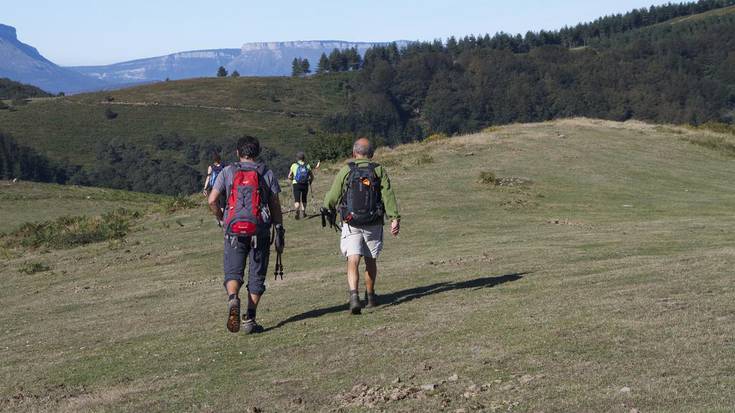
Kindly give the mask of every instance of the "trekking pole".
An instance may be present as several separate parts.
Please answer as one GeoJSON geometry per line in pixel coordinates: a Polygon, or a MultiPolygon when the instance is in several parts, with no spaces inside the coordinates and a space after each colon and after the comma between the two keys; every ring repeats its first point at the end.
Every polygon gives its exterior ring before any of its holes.
{"type": "Polygon", "coordinates": [[[276,255],[276,260],[274,272],[274,280],[278,280],[279,275],[281,280],[283,280],[283,272],[282,256],[285,245],[285,230],[281,224],[278,224],[273,227],[272,234],[272,239],[271,243],[275,245],[276,255]]]}

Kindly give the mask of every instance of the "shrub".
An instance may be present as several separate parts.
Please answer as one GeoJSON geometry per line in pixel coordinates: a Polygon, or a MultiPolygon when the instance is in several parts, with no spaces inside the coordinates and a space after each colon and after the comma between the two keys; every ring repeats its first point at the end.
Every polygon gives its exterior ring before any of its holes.
{"type": "Polygon", "coordinates": [[[441,133],[435,133],[430,135],[425,139],[422,141],[425,143],[435,142],[438,141],[443,140],[448,138],[449,137],[445,134],[441,133]]]}
{"type": "Polygon", "coordinates": [[[112,120],[118,117],[118,115],[116,112],[112,111],[112,109],[108,107],[109,108],[106,108],[104,113],[106,118],[109,120],[112,120]]]}
{"type": "Polygon", "coordinates": [[[416,162],[417,166],[419,166],[433,163],[434,162],[434,158],[430,155],[426,153],[423,153],[417,158],[416,162]]]}
{"type": "Polygon", "coordinates": [[[99,216],[90,217],[86,216],[64,216],[52,221],[37,223],[26,223],[15,231],[5,236],[5,244],[9,246],[34,248],[45,247],[55,249],[67,249],[86,244],[124,238],[132,225],[133,220],[139,218],[140,213],[121,208],[99,216]]]}
{"type": "Polygon", "coordinates": [[[176,212],[180,210],[191,209],[197,207],[197,202],[190,196],[179,195],[175,196],[166,198],[159,203],[160,208],[165,212],[172,213],[176,212]]]}
{"type": "Polygon", "coordinates": [[[728,134],[735,135],[735,126],[726,123],[716,122],[707,122],[697,127],[697,129],[703,129],[718,133],[728,134]]]}
{"type": "Polygon", "coordinates": [[[21,273],[27,274],[29,275],[37,273],[42,272],[50,271],[52,269],[47,265],[40,262],[26,262],[17,270],[21,273]]]}
{"type": "Polygon", "coordinates": [[[496,176],[494,172],[484,171],[480,173],[478,181],[479,183],[487,185],[496,185],[497,180],[496,176]]]}
{"type": "Polygon", "coordinates": [[[352,151],[353,137],[346,134],[327,134],[319,137],[309,152],[310,158],[314,160],[335,160],[349,157],[352,151]]]}
{"type": "Polygon", "coordinates": [[[735,157],[735,145],[724,138],[720,136],[708,136],[710,137],[705,137],[693,139],[688,139],[688,142],[700,146],[719,152],[726,156],[735,157]]]}

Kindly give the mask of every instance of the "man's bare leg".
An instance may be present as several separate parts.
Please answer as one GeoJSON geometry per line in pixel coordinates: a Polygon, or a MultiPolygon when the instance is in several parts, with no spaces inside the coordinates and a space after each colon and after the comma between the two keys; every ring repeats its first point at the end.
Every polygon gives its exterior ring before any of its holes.
{"type": "Polygon", "coordinates": [[[248,309],[251,310],[256,310],[261,297],[261,295],[260,295],[249,293],[248,296],[248,309]]]}
{"type": "Polygon", "coordinates": [[[375,297],[375,284],[377,276],[377,259],[369,257],[365,257],[366,269],[365,285],[366,289],[366,299],[367,303],[366,307],[371,308],[376,306],[377,304],[375,297]]]}
{"type": "Polygon", "coordinates": [[[377,276],[377,260],[373,258],[369,257],[365,257],[366,271],[365,283],[367,294],[373,294],[375,290],[374,291],[374,286],[377,276]]]}
{"type": "Polygon", "coordinates": [[[347,262],[347,272],[348,284],[350,292],[350,310],[352,314],[359,314],[360,312],[361,305],[359,301],[358,289],[359,277],[359,267],[361,256],[359,255],[353,255],[348,257],[347,262]]]}
{"type": "Polygon", "coordinates": [[[238,332],[240,329],[240,302],[237,297],[241,285],[239,281],[235,280],[229,280],[225,286],[228,296],[228,314],[227,327],[230,332],[238,332]]]}
{"type": "Polygon", "coordinates": [[[236,280],[229,280],[226,284],[226,289],[228,296],[235,295],[237,295],[239,292],[241,284],[236,280]]]}

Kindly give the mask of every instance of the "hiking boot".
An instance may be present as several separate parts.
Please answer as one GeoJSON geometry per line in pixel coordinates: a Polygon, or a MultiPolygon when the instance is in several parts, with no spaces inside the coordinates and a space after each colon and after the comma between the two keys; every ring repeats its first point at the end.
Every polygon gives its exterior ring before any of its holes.
{"type": "Polygon", "coordinates": [[[242,328],[245,334],[253,334],[260,333],[264,331],[263,327],[257,323],[255,319],[247,319],[242,321],[242,328]]]}
{"type": "Polygon", "coordinates": [[[240,330],[240,302],[239,298],[234,298],[228,301],[228,311],[227,328],[230,332],[235,333],[240,330]]]}
{"type": "Polygon", "coordinates": [[[366,292],[365,295],[366,304],[365,308],[374,308],[378,306],[378,302],[377,295],[374,293],[370,293],[366,292]]]}
{"type": "Polygon", "coordinates": [[[356,293],[352,293],[354,294],[350,294],[349,303],[349,309],[351,313],[351,314],[356,315],[360,314],[362,305],[359,299],[359,295],[356,293]]]}

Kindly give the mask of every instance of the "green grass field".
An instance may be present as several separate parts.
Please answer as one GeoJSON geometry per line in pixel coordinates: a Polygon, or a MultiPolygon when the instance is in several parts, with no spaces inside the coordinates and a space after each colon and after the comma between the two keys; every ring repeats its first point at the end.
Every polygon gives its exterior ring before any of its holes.
{"type": "MultiPolygon", "coordinates": [[[[5,250],[1,267],[0,411],[311,411],[726,412],[735,410],[735,287],[732,282],[735,193],[732,189],[733,156],[692,142],[716,138],[712,133],[664,126],[576,119],[539,124],[509,126],[473,135],[379,151],[376,157],[390,172],[404,216],[401,237],[388,240],[380,265],[378,288],[385,304],[360,316],[347,315],[345,274],[335,233],[320,228],[319,219],[287,222],[286,280],[269,282],[258,317],[268,331],[254,337],[225,331],[226,302],[221,275],[222,236],[203,206],[171,214],[150,213],[140,220],[122,245],[94,244],[67,250],[5,250]],[[503,185],[479,182],[481,173],[492,172],[503,185]],[[18,272],[34,264],[41,271],[31,274],[18,272]]],[[[85,210],[85,189],[68,189],[83,195],[34,203],[43,215],[85,210]]],[[[8,186],[1,186],[3,229],[29,218],[27,201],[6,196],[8,186]]],[[[336,167],[328,164],[318,175],[314,192],[322,196],[336,167]]],[[[148,202],[130,194],[130,207],[148,202]]],[[[33,185],[35,193],[47,193],[45,185],[33,185]]]]}
{"type": "MultiPolygon", "coordinates": [[[[0,111],[0,129],[14,136],[18,142],[38,150],[55,160],[67,160],[74,164],[89,165],[95,162],[94,142],[131,142],[153,150],[153,140],[157,135],[170,136],[175,133],[187,141],[221,143],[234,137],[250,134],[260,137],[266,146],[288,155],[309,145],[315,138],[313,134],[324,114],[333,112],[344,106],[348,93],[346,86],[351,74],[342,74],[305,78],[205,78],[166,82],[109,92],[92,93],[60,98],[34,99],[32,103],[18,107],[16,111],[0,111]],[[105,118],[106,107],[111,108],[119,116],[112,120],[105,118]]],[[[170,153],[160,153],[165,158],[178,156],[170,153]]]]}

